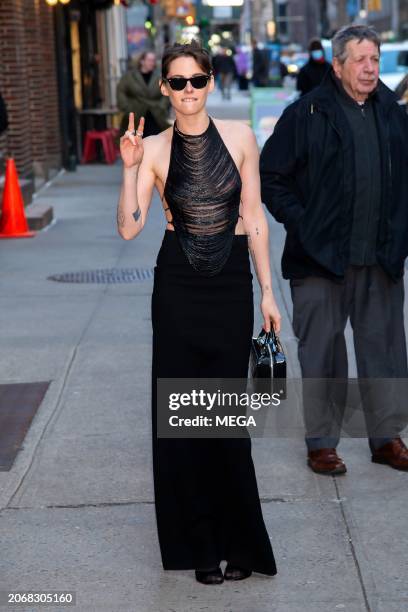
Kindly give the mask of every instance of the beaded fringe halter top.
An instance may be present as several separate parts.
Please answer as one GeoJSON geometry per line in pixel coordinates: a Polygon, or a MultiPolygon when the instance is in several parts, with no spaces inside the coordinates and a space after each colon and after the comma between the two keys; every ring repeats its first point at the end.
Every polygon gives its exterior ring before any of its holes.
{"type": "Polygon", "coordinates": [[[242,184],[239,172],[211,117],[206,132],[199,135],[186,135],[179,131],[174,123],[168,176],[163,194],[172,215],[171,221],[185,255],[194,269],[202,275],[211,276],[219,273],[230,255],[236,223],[238,219],[242,184]]]}

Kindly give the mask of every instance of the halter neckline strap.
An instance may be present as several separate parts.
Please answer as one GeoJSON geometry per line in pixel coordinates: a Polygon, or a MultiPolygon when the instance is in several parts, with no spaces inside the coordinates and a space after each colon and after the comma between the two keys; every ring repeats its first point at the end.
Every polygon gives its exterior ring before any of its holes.
{"type": "Polygon", "coordinates": [[[187,134],[181,131],[180,130],[177,125],[176,120],[174,123],[174,131],[181,136],[187,138],[198,138],[203,136],[207,133],[211,126],[213,122],[211,117],[209,116],[208,115],[209,121],[209,123],[205,131],[200,134],[187,134]]]}

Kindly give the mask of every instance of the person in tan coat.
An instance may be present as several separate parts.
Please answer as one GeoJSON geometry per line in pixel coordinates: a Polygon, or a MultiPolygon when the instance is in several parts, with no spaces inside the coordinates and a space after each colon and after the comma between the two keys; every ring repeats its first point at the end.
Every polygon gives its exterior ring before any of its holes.
{"type": "Polygon", "coordinates": [[[169,127],[168,116],[169,105],[167,100],[162,95],[159,87],[160,71],[156,66],[156,54],[150,51],[146,51],[140,56],[135,66],[129,69],[121,78],[117,88],[117,98],[118,108],[124,113],[121,125],[121,136],[126,131],[128,123],[128,117],[130,112],[134,112],[136,116],[145,116],[145,122],[144,137],[157,134],[169,127]]]}

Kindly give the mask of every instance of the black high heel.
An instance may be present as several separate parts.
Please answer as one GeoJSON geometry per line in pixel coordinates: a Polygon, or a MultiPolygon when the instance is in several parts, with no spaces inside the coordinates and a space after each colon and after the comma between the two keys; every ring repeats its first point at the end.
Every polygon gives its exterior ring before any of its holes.
{"type": "Polygon", "coordinates": [[[203,584],[222,584],[224,580],[224,577],[220,568],[218,567],[210,570],[195,570],[195,575],[197,581],[203,584]]]}
{"type": "Polygon", "coordinates": [[[227,564],[224,572],[224,576],[225,580],[242,580],[247,578],[252,575],[252,570],[250,570],[227,564]]]}

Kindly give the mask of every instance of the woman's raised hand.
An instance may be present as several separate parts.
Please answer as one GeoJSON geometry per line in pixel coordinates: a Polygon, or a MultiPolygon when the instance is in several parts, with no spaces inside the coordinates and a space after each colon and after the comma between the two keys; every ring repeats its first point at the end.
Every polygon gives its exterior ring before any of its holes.
{"type": "Polygon", "coordinates": [[[125,168],[131,168],[140,165],[143,158],[144,151],[143,146],[142,139],[145,121],[143,116],[140,118],[138,127],[136,131],[134,125],[134,114],[132,111],[129,115],[128,129],[120,139],[120,149],[121,155],[125,168]]]}

